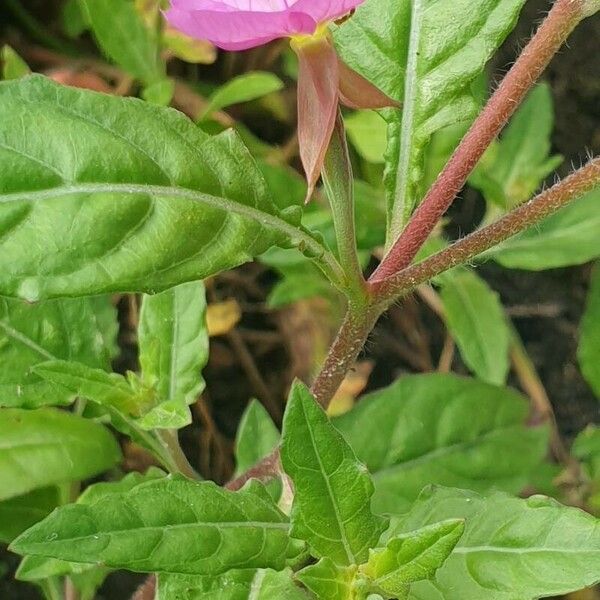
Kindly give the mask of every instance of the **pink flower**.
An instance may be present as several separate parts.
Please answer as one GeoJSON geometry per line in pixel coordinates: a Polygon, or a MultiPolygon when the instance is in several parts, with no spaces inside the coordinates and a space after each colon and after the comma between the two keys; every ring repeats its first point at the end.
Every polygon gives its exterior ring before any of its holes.
{"type": "Polygon", "coordinates": [[[307,202],[311,197],[319,178],[333,131],[340,102],[352,108],[380,108],[399,105],[389,98],[366,79],[348,67],[337,56],[327,24],[349,13],[365,0],[171,0],[171,6],[165,14],[169,24],[192,37],[208,40],[222,49],[234,51],[260,46],[278,38],[292,37],[291,44],[299,59],[298,89],[298,135],[300,155],[308,183],[307,202]]]}
{"type": "Polygon", "coordinates": [[[171,0],[171,7],[166,13],[167,20],[176,28],[194,38],[205,39],[225,50],[238,51],[262,45],[275,39],[300,35],[313,35],[321,24],[340,18],[360,4],[365,0],[171,0]]]}

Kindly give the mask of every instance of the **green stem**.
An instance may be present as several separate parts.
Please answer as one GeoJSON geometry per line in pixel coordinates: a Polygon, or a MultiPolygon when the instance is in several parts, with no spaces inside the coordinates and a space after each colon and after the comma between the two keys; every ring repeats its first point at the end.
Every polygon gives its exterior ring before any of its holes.
{"type": "Polygon", "coordinates": [[[353,182],[353,174],[342,115],[338,112],[332,137],[325,158],[322,173],[324,187],[331,207],[341,267],[349,281],[350,294],[364,296],[365,283],[358,257],[356,242],[354,195],[353,182]]]}
{"type": "Polygon", "coordinates": [[[190,464],[179,443],[177,430],[167,429],[156,431],[156,435],[164,449],[166,450],[172,464],[169,470],[172,472],[178,472],[192,479],[200,479],[200,476],[190,464]]]}
{"type": "Polygon", "coordinates": [[[39,582],[39,586],[46,600],[64,600],[63,591],[60,578],[52,577],[53,578],[48,578],[39,582]]]}

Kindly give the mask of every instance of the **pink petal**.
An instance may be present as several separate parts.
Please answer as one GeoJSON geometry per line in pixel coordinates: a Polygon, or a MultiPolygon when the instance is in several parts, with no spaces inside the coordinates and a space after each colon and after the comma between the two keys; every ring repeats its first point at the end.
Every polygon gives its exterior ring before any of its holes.
{"type": "Polygon", "coordinates": [[[191,37],[208,40],[224,50],[242,50],[261,45],[278,38],[296,34],[313,34],[317,26],[316,21],[308,15],[300,12],[267,12],[237,11],[227,4],[215,2],[215,0],[191,0],[190,4],[201,6],[220,4],[220,10],[183,10],[177,7],[183,4],[181,0],[173,5],[165,14],[170,24],[191,37]]]}
{"type": "Polygon", "coordinates": [[[171,7],[165,14],[167,19],[173,27],[195,38],[205,39],[226,50],[241,50],[264,44],[272,40],[293,35],[314,33],[318,24],[342,17],[365,0],[171,0],[171,7]]]}

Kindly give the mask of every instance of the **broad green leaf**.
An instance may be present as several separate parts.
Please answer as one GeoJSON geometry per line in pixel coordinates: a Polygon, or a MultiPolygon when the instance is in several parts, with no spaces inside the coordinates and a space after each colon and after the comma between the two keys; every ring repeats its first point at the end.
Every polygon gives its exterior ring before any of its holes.
{"type": "Polygon", "coordinates": [[[158,597],[162,600],[308,600],[308,596],[293,582],[291,570],[275,571],[263,569],[255,570],[248,569],[244,570],[233,570],[217,577],[201,577],[167,574],[159,574],[158,581],[158,597]]]}
{"type": "Polygon", "coordinates": [[[292,478],[295,493],[291,516],[293,536],[307,541],[317,557],[330,557],[336,564],[343,565],[359,564],[367,558],[369,548],[373,547],[386,527],[387,520],[371,513],[371,497],[373,493],[373,484],[363,465],[359,463],[354,453],[303,384],[296,381],[292,388],[284,418],[282,438],[281,459],[285,472],[292,478]]]}
{"type": "Polygon", "coordinates": [[[600,256],[600,209],[600,190],[595,190],[570,204],[539,224],[508,240],[484,255],[509,268],[522,269],[535,271],[581,264],[600,256]]]}
{"type": "Polygon", "coordinates": [[[367,563],[361,568],[361,572],[369,578],[371,591],[376,591],[388,598],[407,598],[411,583],[432,578],[448,557],[456,545],[464,531],[464,521],[455,518],[449,520],[427,526],[415,531],[395,536],[388,540],[385,548],[372,550],[367,563]]]}
{"type": "Polygon", "coordinates": [[[256,400],[252,400],[244,412],[237,432],[235,445],[236,467],[236,475],[240,475],[270,453],[278,444],[280,437],[279,431],[273,422],[269,414],[261,403],[256,400]]]}
{"type": "Polygon", "coordinates": [[[80,0],[80,5],[84,13],[86,21],[90,27],[100,47],[107,57],[116,63],[131,75],[147,84],[151,84],[164,77],[164,66],[160,64],[158,38],[146,25],[137,11],[132,0],[80,0]]]}
{"type": "Polygon", "coordinates": [[[59,501],[57,487],[47,487],[34,490],[23,495],[0,501],[0,542],[8,543],[21,533],[48,515],[57,505],[59,501]]]}
{"type": "Polygon", "coordinates": [[[433,133],[449,125],[472,118],[478,106],[470,87],[489,59],[513,27],[525,0],[367,0],[350,20],[339,28],[336,34],[336,43],[345,61],[384,90],[387,94],[403,103],[402,111],[388,113],[390,141],[386,159],[387,165],[386,188],[388,195],[388,245],[396,238],[423,195],[424,154],[433,133]]]}
{"type": "Polygon", "coordinates": [[[18,79],[30,73],[31,72],[27,64],[10,45],[4,45],[0,52],[0,59],[2,63],[2,79],[7,80],[18,79]]]}
{"type": "Polygon", "coordinates": [[[383,163],[387,144],[387,127],[386,123],[380,115],[374,111],[362,110],[364,111],[356,111],[344,119],[344,123],[350,140],[362,158],[373,163],[383,163]]]}
{"type": "Polygon", "coordinates": [[[530,94],[514,116],[505,130],[497,147],[492,161],[479,166],[477,170],[484,170],[483,177],[477,175],[470,180],[471,184],[481,190],[488,201],[499,202],[505,208],[511,208],[529,199],[540,186],[546,177],[563,161],[561,156],[550,156],[551,138],[554,121],[552,94],[548,84],[539,84],[530,94]],[[501,198],[497,198],[497,190],[501,190],[501,198]]]}
{"type": "Polygon", "coordinates": [[[59,386],[47,382],[31,371],[37,364],[55,359],[75,360],[94,368],[107,369],[114,354],[117,329],[116,312],[108,297],[54,300],[32,305],[18,300],[0,297],[0,406],[32,408],[46,404],[66,404],[70,402],[69,394],[59,386]]]}
{"type": "Polygon", "coordinates": [[[541,463],[546,453],[549,431],[544,427],[529,428],[525,426],[529,411],[528,401],[516,392],[474,380],[447,374],[428,374],[403,377],[390,386],[370,394],[360,400],[352,411],[336,419],[334,423],[372,474],[376,491],[373,502],[374,509],[398,514],[406,510],[425,486],[431,483],[463,487],[483,491],[497,489],[517,494],[530,481],[530,473],[541,463]]]}
{"type": "MultiPolygon", "coordinates": [[[[76,581],[77,587],[95,590],[111,570],[102,567],[81,563],[70,562],[38,555],[30,555],[24,557],[20,564],[16,574],[16,578],[23,581],[37,581],[53,577],[61,577],[67,575],[76,581]]],[[[164,477],[165,473],[156,468],[151,468],[144,474],[135,472],[127,475],[119,481],[113,482],[101,482],[87,487],[77,500],[77,504],[91,504],[108,495],[118,493],[126,492],[143,482],[150,481],[164,477]]],[[[93,593],[89,595],[90,599],[94,597],[93,593]]]]}
{"type": "Polygon", "coordinates": [[[74,415],[54,409],[42,409],[31,411],[16,409],[1,409],[0,414],[0,500],[24,494],[34,489],[54,484],[84,479],[98,474],[114,466],[121,458],[119,448],[112,434],[101,425],[74,415]]]}
{"type": "Polygon", "coordinates": [[[345,567],[336,565],[334,561],[327,557],[325,557],[315,564],[306,567],[297,573],[296,578],[302,583],[320,599],[337,600],[353,600],[357,597],[354,592],[354,585],[358,567],[354,565],[345,567]]]}
{"type": "Polygon", "coordinates": [[[461,356],[469,368],[481,379],[490,383],[500,385],[505,382],[509,368],[509,354],[510,334],[504,311],[497,293],[490,288],[484,280],[471,270],[463,269],[450,271],[441,280],[441,298],[444,309],[446,323],[460,350],[461,356]]]}
{"type": "Polygon", "coordinates": [[[31,77],[15,82],[1,83],[0,158],[0,294],[25,298],[30,301],[53,296],[91,295],[111,291],[160,291],[188,281],[195,281],[245,262],[277,244],[300,247],[320,262],[326,261],[334,268],[331,257],[313,237],[297,227],[299,214],[289,215],[291,224],[281,218],[251,157],[232,131],[210,138],[182,114],[133,99],[120,98],[56,85],[42,77],[31,77]]]}
{"type": "Polygon", "coordinates": [[[206,385],[201,373],[208,360],[208,333],[206,325],[206,302],[203,282],[190,282],[170,289],[154,296],[145,296],[142,305],[138,330],[142,379],[147,386],[155,389],[160,403],[141,419],[143,428],[180,428],[192,422],[188,405],[194,402],[206,385]]]}
{"type": "Polygon", "coordinates": [[[256,71],[248,73],[235,77],[219,88],[212,94],[204,111],[201,118],[205,119],[212,113],[234,104],[251,101],[271,93],[281,90],[283,87],[283,82],[273,73],[256,71]]]}
{"type": "Polygon", "coordinates": [[[296,557],[302,546],[290,539],[287,517],[277,509],[266,492],[259,494],[249,489],[234,493],[221,488],[210,482],[197,482],[178,477],[169,477],[137,485],[128,491],[106,495],[89,504],[75,504],[60,508],[14,541],[11,548],[17,553],[47,556],[69,561],[91,563],[143,572],[167,572],[185,574],[218,575],[234,568],[264,568],[283,569],[288,560],[296,557]]]}
{"type": "Polygon", "coordinates": [[[524,600],[560,595],[592,585],[600,579],[600,530],[598,520],[578,509],[566,507],[549,498],[536,496],[523,500],[500,493],[485,497],[469,491],[434,487],[422,494],[409,513],[391,527],[390,535],[405,533],[443,519],[460,518],[466,521],[465,532],[450,556],[431,581],[419,582],[411,586],[410,600],[524,600]]]}
{"type": "Polygon", "coordinates": [[[588,296],[587,305],[580,326],[580,335],[578,353],[578,358],[581,369],[584,376],[598,397],[600,398],[600,265],[596,265],[592,277],[588,296]]]}

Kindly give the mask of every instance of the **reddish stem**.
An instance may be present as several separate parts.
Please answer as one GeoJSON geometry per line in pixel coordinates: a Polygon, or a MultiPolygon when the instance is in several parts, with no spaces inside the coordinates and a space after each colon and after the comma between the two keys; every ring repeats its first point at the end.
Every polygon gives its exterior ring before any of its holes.
{"type": "Polygon", "coordinates": [[[417,286],[428,281],[443,272],[460,264],[465,263],[516,234],[534,225],[572,201],[600,185],[600,158],[596,158],[562,181],[492,224],[469,235],[440,252],[421,262],[404,269],[395,275],[385,280],[371,283],[372,294],[379,301],[390,303],[417,286]]]}
{"type": "Polygon", "coordinates": [[[374,283],[387,279],[410,264],[420,248],[462,188],[485,151],[496,137],[578,23],[584,15],[582,0],[558,0],[547,17],[515,63],[472,126],[403,231],[369,280],[374,283]]]}

